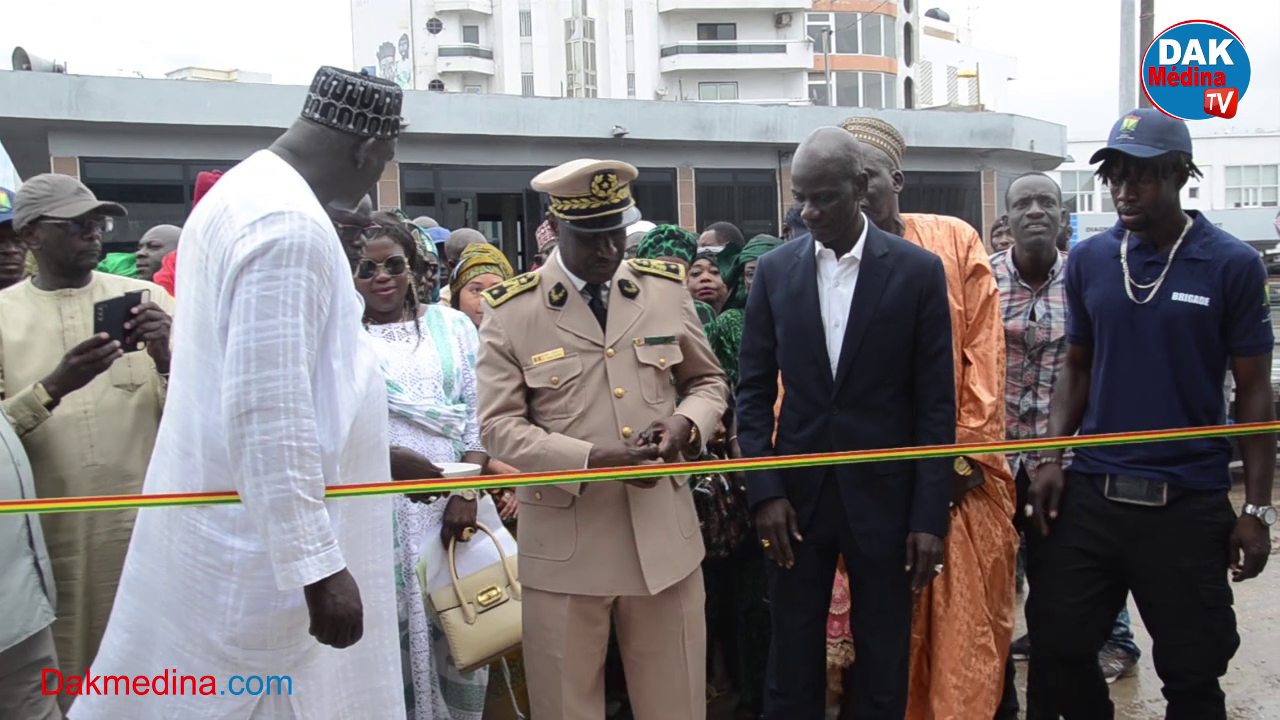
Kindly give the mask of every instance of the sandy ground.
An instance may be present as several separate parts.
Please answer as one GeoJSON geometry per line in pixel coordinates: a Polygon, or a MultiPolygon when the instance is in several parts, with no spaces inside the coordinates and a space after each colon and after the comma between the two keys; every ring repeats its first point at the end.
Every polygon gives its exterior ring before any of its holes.
{"type": "MultiPolygon", "coordinates": [[[[1266,571],[1258,578],[1234,586],[1238,629],[1242,643],[1222,684],[1227,696],[1228,716],[1231,720],[1280,720],[1280,525],[1272,531],[1272,557],[1266,571]]],[[[1117,681],[1111,688],[1111,697],[1116,704],[1116,720],[1163,720],[1165,707],[1160,683],[1151,660],[1151,641],[1135,608],[1130,605],[1136,639],[1143,652],[1138,676],[1117,681]]],[[[708,720],[731,720],[732,704],[728,697],[709,707],[708,720]]],[[[1020,697],[1025,692],[1025,663],[1018,663],[1018,683],[1020,697]]],[[[1239,487],[1232,494],[1235,507],[1243,505],[1243,489],[1239,487]]],[[[1017,635],[1025,632],[1024,619],[1019,611],[1017,635]]],[[[967,718],[963,720],[991,720],[987,718],[967,718]]]]}

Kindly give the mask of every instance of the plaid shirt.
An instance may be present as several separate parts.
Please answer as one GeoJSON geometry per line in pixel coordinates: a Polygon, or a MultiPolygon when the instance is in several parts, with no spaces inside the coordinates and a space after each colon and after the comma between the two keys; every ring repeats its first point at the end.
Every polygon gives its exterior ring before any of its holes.
{"type": "MultiPolygon", "coordinates": [[[[1019,277],[1010,248],[993,254],[990,260],[1000,294],[1007,350],[1006,401],[1007,438],[1013,440],[1037,438],[1047,436],[1051,395],[1064,361],[1068,344],[1066,336],[1067,302],[1065,288],[1066,253],[1061,253],[1050,272],[1048,281],[1035,291],[1019,277]]],[[[1009,453],[1008,460],[1015,477],[1032,452],[1009,453]]]]}

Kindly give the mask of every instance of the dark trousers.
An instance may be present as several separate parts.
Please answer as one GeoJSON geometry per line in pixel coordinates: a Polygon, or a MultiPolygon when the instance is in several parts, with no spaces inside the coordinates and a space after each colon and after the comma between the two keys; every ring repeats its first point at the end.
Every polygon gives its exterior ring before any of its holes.
{"type": "Polygon", "coordinates": [[[829,475],[824,481],[818,508],[808,525],[800,529],[804,542],[791,541],[796,564],[788,571],[768,562],[772,632],[764,702],[764,720],[823,720],[826,710],[826,628],[838,555],[845,556],[852,601],[850,621],[857,659],[848,674],[854,720],[901,720],[906,712],[912,607],[909,576],[905,572],[905,540],[890,544],[895,549],[883,555],[863,552],[850,529],[835,479],[829,475]]]}
{"type": "Polygon", "coordinates": [[[1226,720],[1225,698],[1218,682],[1239,645],[1228,573],[1228,543],[1236,518],[1226,491],[1183,491],[1172,494],[1166,507],[1147,507],[1110,501],[1103,494],[1103,477],[1068,473],[1058,517],[1028,560],[1028,580],[1032,589],[1027,602],[1027,618],[1034,658],[1031,681],[1041,684],[1065,720],[1112,720],[1115,712],[1096,657],[1111,634],[1114,621],[1130,591],[1153,640],[1153,661],[1167,701],[1166,720],[1226,720]]]}
{"type": "MultiPolygon", "coordinates": [[[[1016,530],[1025,537],[1026,556],[1028,565],[1042,538],[1038,530],[1025,514],[1030,478],[1024,464],[1015,477],[1016,499],[1013,521],[1016,530]]],[[[1052,706],[1036,674],[1031,669],[1035,659],[1034,649],[1028,661],[1027,670],[1028,675],[1026,720],[1055,720],[1060,716],[1052,710],[1052,706]],[[1033,684],[1032,679],[1038,680],[1033,684]]],[[[1019,706],[1016,687],[1016,671],[1011,649],[1006,659],[1004,691],[1001,702],[996,711],[995,720],[1018,720],[1019,706]]],[[[1030,578],[1028,584],[1030,593],[1030,578]]]]}
{"type": "Polygon", "coordinates": [[[770,642],[770,623],[767,580],[766,559],[752,529],[751,534],[729,557],[704,560],[702,565],[706,590],[708,647],[709,655],[714,641],[720,641],[734,670],[738,695],[738,712],[755,718],[762,713],[762,699],[770,642]]]}

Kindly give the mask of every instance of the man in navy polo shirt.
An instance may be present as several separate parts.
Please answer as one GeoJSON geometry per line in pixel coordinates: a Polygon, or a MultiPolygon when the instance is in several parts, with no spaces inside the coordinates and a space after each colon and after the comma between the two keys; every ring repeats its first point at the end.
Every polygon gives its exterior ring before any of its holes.
{"type": "MultiPolygon", "coordinates": [[[[1155,668],[1164,684],[1168,719],[1221,720],[1227,716],[1219,681],[1239,645],[1227,571],[1237,583],[1259,575],[1266,563],[1275,511],[1270,505],[1276,438],[1269,434],[1241,438],[1247,501],[1238,518],[1229,500],[1231,448],[1224,438],[1081,448],[1064,478],[1061,451],[1045,452],[1035,459],[1027,510],[1046,538],[1030,560],[1027,616],[1037,671],[1066,720],[1110,720],[1114,711],[1096,657],[1130,591],[1153,639],[1155,668]]],[[[1179,193],[1191,175],[1199,177],[1186,124],[1152,110],[1136,110],[1115,123],[1107,146],[1093,156],[1098,176],[1109,188],[1120,219],[1114,228],[1081,242],[1070,252],[1066,273],[1068,351],[1051,403],[1049,436],[1060,436],[1216,425],[1225,423],[1224,379],[1229,366],[1237,386],[1236,419],[1242,423],[1274,420],[1270,379],[1273,338],[1263,261],[1254,249],[1217,228],[1199,212],[1181,210],[1179,193]]]]}

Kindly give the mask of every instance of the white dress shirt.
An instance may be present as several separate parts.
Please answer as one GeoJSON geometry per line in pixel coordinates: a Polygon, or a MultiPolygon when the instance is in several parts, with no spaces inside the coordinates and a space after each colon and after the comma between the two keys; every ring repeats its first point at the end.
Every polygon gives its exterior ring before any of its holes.
{"type": "Polygon", "coordinates": [[[838,259],[833,251],[815,239],[816,267],[818,294],[832,376],[836,375],[860,266],[861,257],[866,238],[869,221],[863,214],[863,230],[857,241],[846,254],[838,259]]]}
{"type": "MultiPolygon", "coordinates": [[[[555,258],[561,269],[569,279],[579,293],[583,300],[589,304],[591,300],[590,294],[585,289],[587,282],[577,276],[567,268],[558,250],[555,253],[555,258]]],[[[609,294],[611,282],[606,282],[601,285],[600,296],[601,302],[606,309],[609,303],[609,294]]]]}

